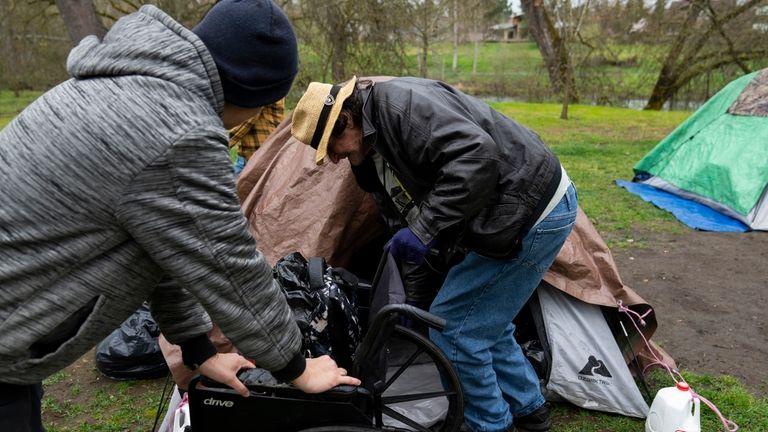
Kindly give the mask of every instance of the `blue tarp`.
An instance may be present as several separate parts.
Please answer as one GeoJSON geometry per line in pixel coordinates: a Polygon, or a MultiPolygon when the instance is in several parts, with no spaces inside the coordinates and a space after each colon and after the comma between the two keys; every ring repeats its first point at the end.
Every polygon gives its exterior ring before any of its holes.
{"type": "Polygon", "coordinates": [[[740,221],[717,211],[703,204],[672,194],[649,185],[621,180],[616,180],[617,185],[664,210],[671,212],[679,221],[688,226],[698,230],[718,232],[744,232],[749,231],[749,227],[740,221]]]}

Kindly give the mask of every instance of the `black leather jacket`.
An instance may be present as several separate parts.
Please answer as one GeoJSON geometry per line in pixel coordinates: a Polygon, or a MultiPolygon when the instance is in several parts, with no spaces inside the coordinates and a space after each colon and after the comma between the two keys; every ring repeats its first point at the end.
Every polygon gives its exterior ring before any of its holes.
{"type": "MultiPolygon", "coordinates": [[[[363,138],[391,167],[416,204],[405,217],[410,228],[425,244],[438,237],[443,244],[447,241],[484,255],[496,258],[508,258],[516,254],[520,240],[542,212],[553,195],[560,181],[561,170],[559,161],[535,133],[492,109],[484,102],[464,94],[442,82],[417,78],[394,78],[360,91],[364,100],[362,116],[363,138]]],[[[366,177],[360,167],[356,169],[359,180],[366,177]]],[[[362,181],[361,186],[371,191],[370,184],[366,186],[362,181]]]]}

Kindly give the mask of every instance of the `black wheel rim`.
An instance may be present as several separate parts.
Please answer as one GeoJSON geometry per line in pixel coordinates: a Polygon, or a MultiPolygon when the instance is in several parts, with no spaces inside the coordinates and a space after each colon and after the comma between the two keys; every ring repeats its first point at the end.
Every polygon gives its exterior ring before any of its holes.
{"type": "Polygon", "coordinates": [[[385,425],[394,427],[398,430],[408,430],[424,432],[454,432],[459,430],[463,420],[463,398],[459,381],[454,369],[442,352],[425,336],[413,330],[400,326],[396,326],[385,348],[387,369],[386,380],[375,389],[375,396],[380,402],[377,407],[385,425]],[[435,377],[419,389],[407,388],[413,383],[430,376],[435,377]],[[435,421],[434,417],[438,411],[443,413],[442,419],[435,421]],[[424,422],[426,412],[428,422],[424,422]],[[403,388],[408,389],[403,394],[403,388]]]}

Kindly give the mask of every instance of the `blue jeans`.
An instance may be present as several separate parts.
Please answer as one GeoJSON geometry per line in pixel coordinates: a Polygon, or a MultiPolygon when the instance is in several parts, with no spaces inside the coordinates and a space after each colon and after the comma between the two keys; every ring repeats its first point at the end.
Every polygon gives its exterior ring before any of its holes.
{"type": "Polygon", "coordinates": [[[573,227],[577,210],[577,196],[572,184],[566,194],[550,214],[530,231],[523,240],[522,249],[516,258],[508,260],[495,260],[470,252],[463,261],[451,268],[443,285],[432,304],[429,311],[447,320],[447,327],[441,332],[430,329],[430,337],[448,357],[456,369],[463,387],[465,402],[465,421],[474,431],[485,432],[505,431],[511,424],[514,416],[524,416],[538,409],[545,401],[541,393],[538,377],[513,336],[515,328],[512,321],[533,293],[554,260],[573,227]]]}

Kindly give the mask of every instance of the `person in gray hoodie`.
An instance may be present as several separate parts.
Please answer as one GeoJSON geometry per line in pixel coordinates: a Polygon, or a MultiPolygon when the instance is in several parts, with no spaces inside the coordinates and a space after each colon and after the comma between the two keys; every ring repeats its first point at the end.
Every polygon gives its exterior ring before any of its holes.
{"type": "Polygon", "coordinates": [[[214,320],[244,355],[282,380],[308,392],[320,392],[339,384],[360,384],[327,357],[305,360],[300,351],[301,335],[270,268],[249,232],[236,195],[225,130],[252,116],[256,109],[286,96],[297,71],[297,44],[291,25],[282,11],[269,0],[220,0],[191,32],[153,5],[118,20],[101,41],[90,35],[71,51],[66,65],[71,78],[43,94],[0,131],[0,431],[43,430],[40,418],[41,380],[76,360],[130,316],[147,298],[151,300],[153,314],[169,341],[181,345],[185,364],[247,395],[248,391],[236,377],[237,370],[253,365],[238,354],[217,354],[205,335],[214,320]]]}

